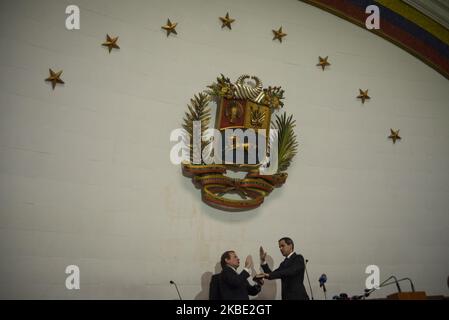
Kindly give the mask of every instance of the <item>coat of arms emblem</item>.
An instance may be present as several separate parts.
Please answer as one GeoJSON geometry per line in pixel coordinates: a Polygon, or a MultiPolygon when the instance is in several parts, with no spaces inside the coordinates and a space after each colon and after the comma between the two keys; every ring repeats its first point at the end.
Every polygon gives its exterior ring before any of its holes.
{"type": "Polygon", "coordinates": [[[209,205],[222,210],[231,211],[241,211],[253,209],[261,205],[274,188],[282,186],[288,177],[286,171],[297,152],[298,145],[294,131],[295,123],[291,115],[287,117],[286,113],[278,114],[284,105],[284,91],[278,86],[263,87],[261,80],[255,76],[242,75],[234,82],[222,75],[206,89],[193,97],[183,120],[184,135],[187,158],[182,163],[182,173],[192,179],[195,186],[201,190],[203,201],[209,205]],[[212,105],[216,106],[215,129],[210,129],[212,105]],[[241,177],[234,177],[239,174],[245,174],[241,177]]]}

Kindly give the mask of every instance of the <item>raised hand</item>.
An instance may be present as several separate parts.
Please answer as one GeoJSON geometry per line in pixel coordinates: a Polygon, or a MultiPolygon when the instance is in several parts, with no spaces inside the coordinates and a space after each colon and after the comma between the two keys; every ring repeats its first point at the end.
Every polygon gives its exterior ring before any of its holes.
{"type": "Polygon", "coordinates": [[[262,265],[265,261],[267,253],[264,250],[262,246],[260,246],[260,258],[262,265]]]}
{"type": "Polygon", "coordinates": [[[250,255],[249,254],[246,258],[245,263],[245,268],[251,269],[253,267],[253,263],[252,259],[250,255]]]}

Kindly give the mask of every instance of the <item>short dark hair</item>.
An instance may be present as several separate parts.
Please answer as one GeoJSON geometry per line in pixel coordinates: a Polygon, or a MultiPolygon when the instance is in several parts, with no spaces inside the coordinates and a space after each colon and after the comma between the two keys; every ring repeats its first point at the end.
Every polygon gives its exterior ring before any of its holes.
{"type": "Polygon", "coordinates": [[[230,259],[231,258],[230,254],[233,253],[235,253],[235,251],[231,250],[227,251],[226,251],[222,254],[220,262],[223,269],[227,264],[225,260],[227,259],[230,259]]]}
{"type": "Polygon", "coordinates": [[[284,237],[278,240],[280,241],[277,242],[286,241],[284,242],[288,245],[292,245],[292,249],[294,249],[294,243],[292,239],[288,237],[284,237]]]}

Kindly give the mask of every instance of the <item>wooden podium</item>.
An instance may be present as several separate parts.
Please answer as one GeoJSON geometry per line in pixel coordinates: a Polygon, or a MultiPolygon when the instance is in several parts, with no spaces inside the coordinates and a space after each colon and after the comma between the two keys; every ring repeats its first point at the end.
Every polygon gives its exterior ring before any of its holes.
{"type": "Polygon", "coordinates": [[[427,297],[425,292],[423,291],[419,291],[415,292],[400,292],[388,295],[387,298],[387,299],[392,300],[427,300],[427,297]]]}

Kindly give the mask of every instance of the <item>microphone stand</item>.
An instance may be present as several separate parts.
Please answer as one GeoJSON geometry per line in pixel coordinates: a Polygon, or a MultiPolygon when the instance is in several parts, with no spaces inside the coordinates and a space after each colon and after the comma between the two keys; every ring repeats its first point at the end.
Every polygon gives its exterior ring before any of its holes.
{"type": "Polygon", "coordinates": [[[395,283],[399,293],[402,292],[401,288],[400,288],[398,279],[394,276],[390,276],[395,280],[395,283]]]}
{"type": "Polygon", "coordinates": [[[325,300],[327,300],[327,294],[326,293],[327,291],[324,283],[322,284],[324,295],[325,300]]]}
{"type": "Polygon", "coordinates": [[[180,300],[182,301],[182,299],[180,293],[176,284],[174,281],[170,280],[170,284],[173,284],[174,285],[176,289],[180,300]]]}
{"type": "Polygon", "coordinates": [[[405,278],[399,279],[398,282],[406,280],[408,280],[410,283],[411,288],[412,292],[416,292],[415,291],[414,285],[411,279],[407,277],[405,278]]]}
{"type": "Polygon", "coordinates": [[[309,277],[307,269],[307,264],[309,260],[307,258],[305,261],[305,270],[309,286],[311,295],[311,300],[314,300],[312,288],[311,286],[309,277]]]}
{"type": "MultiPolygon", "coordinates": [[[[412,292],[416,292],[415,291],[414,285],[411,279],[407,277],[405,278],[404,278],[397,280],[398,283],[402,281],[408,280],[410,283],[411,288],[412,292]]],[[[395,281],[394,282],[386,283],[384,286],[390,285],[397,282],[395,281]]],[[[401,291],[400,291],[398,292],[403,292],[401,291]]]]}

